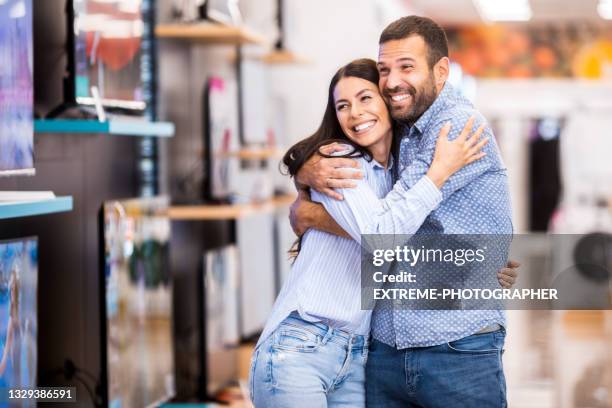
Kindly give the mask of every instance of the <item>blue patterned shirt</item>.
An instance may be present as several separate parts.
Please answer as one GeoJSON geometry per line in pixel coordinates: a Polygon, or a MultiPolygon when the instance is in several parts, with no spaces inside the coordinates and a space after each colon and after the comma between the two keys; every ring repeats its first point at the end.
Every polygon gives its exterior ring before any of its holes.
{"type": "MultiPolygon", "coordinates": [[[[487,155],[482,159],[465,167],[453,175],[442,188],[443,202],[426,219],[416,234],[512,234],[511,209],[506,171],[491,128],[487,125],[483,135],[491,140],[484,149],[487,155]]],[[[398,348],[433,346],[456,340],[473,334],[486,327],[496,323],[505,326],[505,312],[498,310],[403,310],[375,309],[372,318],[372,334],[375,339],[398,348]]],[[[486,120],[469,101],[457,93],[447,82],[443,89],[429,109],[410,127],[405,129],[400,146],[399,161],[399,178],[387,198],[390,202],[417,183],[427,171],[432,161],[437,138],[441,127],[449,120],[452,125],[449,139],[454,139],[459,135],[469,117],[475,115],[475,128],[486,120]]],[[[498,267],[492,274],[505,265],[505,259],[500,259],[498,267]]]]}

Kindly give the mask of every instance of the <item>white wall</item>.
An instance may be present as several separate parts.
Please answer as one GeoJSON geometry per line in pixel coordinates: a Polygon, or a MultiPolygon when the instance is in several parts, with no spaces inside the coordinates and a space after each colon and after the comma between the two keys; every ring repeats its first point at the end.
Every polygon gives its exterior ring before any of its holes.
{"type": "Polygon", "coordinates": [[[312,63],[305,65],[293,65],[272,67],[270,77],[273,94],[284,99],[286,103],[286,144],[290,144],[312,133],[318,126],[325,108],[329,81],[338,68],[354,59],[366,57],[376,59],[378,50],[378,38],[385,25],[393,19],[409,13],[397,0],[386,0],[382,2],[371,0],[336,0],[332,1],[318,0],[286,0],[285,20],[286,30],[286,46],[293,51],[310,59],[312,63]],[[381,3],[387,4],[383,9],[381,3]]]}

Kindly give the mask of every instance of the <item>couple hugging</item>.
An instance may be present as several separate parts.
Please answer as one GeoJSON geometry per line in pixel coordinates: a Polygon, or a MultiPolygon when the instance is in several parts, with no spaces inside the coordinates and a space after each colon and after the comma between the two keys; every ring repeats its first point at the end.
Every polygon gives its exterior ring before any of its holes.
{"type": "MultiPolygon", "coordinates": [[[[378,407],[506,407],[506,394],[502,360],[506,321],[503,310],[363,310],[361,306],[361,234],[513,234],[507,176],[495,139],[483,116],[447,82],[449,71],[448,45],[444,29],[428,18],[408,16],[391,23],[380,35],[378,61],[358,59],[340,68],[330,81],[326,111],[317,132],[290,148],[282,160],[301,191],[291,210],[291,224],[300,237],[297,256],[252,356],[249,385],[251,398],[257,408],[378,407]]],[[[516,280],[518,264],[504,260],[489,273],[495,274],[501,286],[510,287],[516,280]]]]}

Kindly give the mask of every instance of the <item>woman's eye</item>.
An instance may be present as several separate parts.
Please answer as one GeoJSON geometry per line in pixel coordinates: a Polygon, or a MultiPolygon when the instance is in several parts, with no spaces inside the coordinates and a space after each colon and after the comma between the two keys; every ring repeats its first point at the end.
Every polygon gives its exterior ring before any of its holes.
{"type": "Polygon", "coordinates": [[[413,68],[413,66],[411,65],[403,65],[402,68],[402,70],[405,70],[413,68]]]}
{"type": "Polygon", "coordinates": [[[344,107],[345,109],[347,105],[338,105],[337,107],[337,111],[340,111],[344,109],[344,107]]]}
{"type": "Polygon", "coordinates": [[[363,95],[365,96],[362,96],[361,101],[364,102],[368,100],[372,99],[371,96],[367,95],[363,95]]]}

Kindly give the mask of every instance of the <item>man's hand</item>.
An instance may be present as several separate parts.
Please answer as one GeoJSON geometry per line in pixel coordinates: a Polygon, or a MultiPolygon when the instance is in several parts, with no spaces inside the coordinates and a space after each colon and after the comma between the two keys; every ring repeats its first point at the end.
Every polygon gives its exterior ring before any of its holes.
{"type": "MultiPolygon", "coordinates": [[[[318,154],[315,154],[307,160],[297,174],[296,179],[297,183],[302,187],[308,186],[335,199],[339,200],[343,199],[342,195],[333,190],[333,188],[353,188],[357,185],[351,180],[358,180],[363,178],[363,172],[352,170],[360,168],[358,162],[355,160],[347,158],[327,158],[323,157],[318,154]]],[[[322,147],[318,150],[324,154],[328,155],[345,149],[341,144],[334,143],[322,147]]]]}
{"type": "Polygon", "coordinates": [[[298,196],[290,208],[289,220],[292,228],[295,234],[300,237],[310,228],[314,228],[328,233],[347,238],[351,238],[335,221],[327,212],[321,204],[312,202],[309,195],[308,190],[298,189],[298,196]]]}
{"type": "Polygon", "coordinates": [[[515,261],[509,260],[506,268],[502,268],[497,274],[500,285],[504,288],[509,289],[515,284],[518,277],[518,273],[517,269],[521,264],[515,261]]]}

